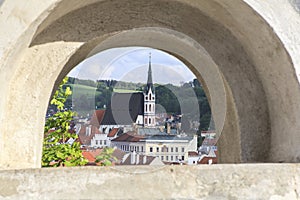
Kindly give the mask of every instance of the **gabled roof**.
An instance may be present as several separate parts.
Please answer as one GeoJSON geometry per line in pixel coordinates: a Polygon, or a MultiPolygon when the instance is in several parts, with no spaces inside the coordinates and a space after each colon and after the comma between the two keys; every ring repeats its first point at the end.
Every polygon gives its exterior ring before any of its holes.
{"type": "Polygon", "coordinates": [[[95,135],[96,134],[101,134],[101,133],[97,127],[95,126],[91,126],[91,133],[90,135],[86,135],[86,129],[87,127],[83,125],[82,125],[78,135],[78,138],[81,145],[90,145],[91,141],[91,140],[95,135]]]}
{"type": "Polygon", "coordinates": [[[135,93],[113,93],[111,98],[111,102],[107,109],[106,108],[105,114],[101,123],[101,125],[131,125],[131,124],[136,122],[138,115],[143,115],[144,111],[144,102],[143,93],[139,92],[135,93]]]}
{"type": "Polygon", "coordinates": [[[130,142],[139,142],[141,140],[145,139],[145,136],[137,135],[135,135],[135,132],[129,132],[125,133],[118,137],[112,140],[112,141],[117,142],[125,142],[123,141],[130,142]]]}
{"type": "Polygon", "coordinates": [[[199,156],[198,152],[193,151],[189,151],[188,154],[189,157],[198,157],[199,156]]]}
{"type": "Polygon", "coordinates": [[[114,128],[108,133],[107,137],[115,137],[119,130],[119,128],[114,128]]]}
{"type": "Polygon", "coordinates": [[[217,159],[218,161],[217,156],[217,151],[216,151],[212,149],[211,149],[208,155],[202,155],[199,161],[198,160],[198,164],[208,164],[210,159],[211,161],[212,159],[212,164],[217,164],[217,159]]]}
{"type": "Polygon", "coordinates": [[[95,112],[94,112],[90,122],[90,124],[99,128],[100,125],[102,121],[105,114],[105,110],[95,110],[95,112]]]}

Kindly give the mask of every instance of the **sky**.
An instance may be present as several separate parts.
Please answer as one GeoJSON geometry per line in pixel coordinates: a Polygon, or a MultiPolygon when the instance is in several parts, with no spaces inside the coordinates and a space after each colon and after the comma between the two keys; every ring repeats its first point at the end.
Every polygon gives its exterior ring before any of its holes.
{"type": "Polygon", "coordinates": [[[170,83],[175,85],[179,85],[183,82],[187,82],[193,80],[195,76],[182,62],[173,56],[165,52],[155,49],[143,47],[125,47],[123,48],[117,48],[106,50],[86,59],[74,68],[68,75],[69,76],[81,79],[100,80],[110,80],[112,79],[120,81],[135,82],[145,83],[147,80],[147,74],[149,63],[149,55],[151,52],[151,60],[153,83],[166,84],[170,83]]]}

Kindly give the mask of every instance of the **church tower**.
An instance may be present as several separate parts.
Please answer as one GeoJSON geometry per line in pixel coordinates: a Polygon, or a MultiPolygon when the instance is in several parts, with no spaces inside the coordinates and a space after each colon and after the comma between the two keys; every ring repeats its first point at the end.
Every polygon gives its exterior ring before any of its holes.
{"type": "Polygon", "coordinates": [[[144,89],[144,127],[155,127],[156,122],[155,119],[155,92],[152,80],[151,58],[151,52],[149,55],[149,62],[148,75],[147,84],[144,89]]]}

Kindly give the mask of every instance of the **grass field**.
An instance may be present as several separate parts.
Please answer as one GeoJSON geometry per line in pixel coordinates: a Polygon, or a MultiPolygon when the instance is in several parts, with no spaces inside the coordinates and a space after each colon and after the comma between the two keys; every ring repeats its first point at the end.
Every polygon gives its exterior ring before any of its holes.
{"type": "Polygon", "coordinates": [[[127,93],[140,92],[135,90],[122,89],[114,88],[113,92],[114,90],[114,92],[123,93],[127,93]]]}
{"type": "MultiPolygon", "coordinates": [[[[71,87],[72,93],[74,96],[79,97],[83,95],[84,95],[89,98],[90,97],[94,97],[102,92],[96,91],[96,87],[86,86],[87,85],[73,84],[67,84],[67,86],[71,87]]],[[[139,91],[126,89],[114,88],[114,92],[122,93],[126,93],[141,92],[139,91]]]]}
{"type": "Polygon", "coordinates": [[[79,97],[83,95],[85,95],[87,98],[94,97],[98,94],[102,94],[100,93],[102,92],[96,91],[96,87],[87,86],[85,85],[73,84],[69,84],[67,85],[71,87],[73,97],[79,97]]]}

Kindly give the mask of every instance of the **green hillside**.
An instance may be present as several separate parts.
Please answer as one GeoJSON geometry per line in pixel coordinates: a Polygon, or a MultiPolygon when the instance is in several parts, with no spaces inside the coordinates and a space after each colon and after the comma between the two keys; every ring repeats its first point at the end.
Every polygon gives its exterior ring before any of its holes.
{"type": "Polygon", "coordinates": [[[94,97],[101,94],[101,92],[97,91],[97,88],[95,87],[83,85],[77,84],[66,84],[66,87],[70,86],[72,91],[72,95],[73,95],[77,97],[81,97],[79,96],[85,95],[87,98],[94,97]]]}
{"type": "Polygon", "coordinates": [[[128,93],[141,92],[139,91],[127,89],[124,89],[114,88],[113,91],[119,93],[128,93]]]}

